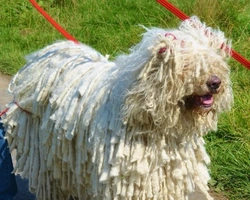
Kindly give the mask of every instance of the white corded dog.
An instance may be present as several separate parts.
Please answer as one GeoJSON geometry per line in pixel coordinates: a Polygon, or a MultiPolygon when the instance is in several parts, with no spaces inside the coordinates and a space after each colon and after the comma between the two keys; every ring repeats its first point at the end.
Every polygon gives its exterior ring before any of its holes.
{"type": "Polygon", "coordinates": [[[203,137],[209,130],[216,130],[218,114],[230,109],[233,99],[231,84],[229,76],[230,72],[227,64],[229,43],[221,31],[212,29],[199,21],[195,16],[182,22],[179,28],[174,30],[168,30],[153,28],[147,30],[141,42],[130,50],[130,54],[119,56],[112,62],[90,47],[69,41],[57,42],[29,56],[26,65],[15,75],[9,87],[14,96],[14,103],[9,103],[9,110],[3,118],[11,150],[17,149],[17,160],[16,171],[21,172],[23,176],[29,179],[29,189],[36,194],[38,200],[67,199],[71,196],[82,200],[87,199],[95,200],[132,199],[140,200],[149,199],[159,200],[163,199],[178,200],[187,199],[197,186],[210,200],[207,183],[210,177],[207,168],[210,160],[205,150],[203,137]]]}

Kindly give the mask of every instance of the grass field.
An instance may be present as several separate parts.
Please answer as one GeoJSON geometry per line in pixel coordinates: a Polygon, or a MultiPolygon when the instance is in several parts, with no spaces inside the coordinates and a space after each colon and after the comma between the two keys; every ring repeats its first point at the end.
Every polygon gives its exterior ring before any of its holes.
{"type": "MultiPolygon", "coordinates": [[[[140,35],[143,31],[139,24],[149,27],[153,26],[158,27],[170,28],[178,26],[180,21],[154,0],[57,0],[40,0],[39,3],[53,18],[79,41],[91,45],[103,54],[109,54],[112,58],[121,52],[126,52],[128,48],[137,43],[140,39],[140,35]]],[[[220,118],[218,132],[208,134],[206,138],[207,142],[207,150],[211,156],[212,162],[210,167],[212,176],[211,187],[216,191],[225,195],[231,200],[250,199],[250,71],[249,71],[231,58],[230,63],[232,71],[231,75],[234,89],[235,101],[233,109],[228,113],[223,114],[220,118]]],[[[0,0],[0,71],[6,74],[12,75],[25,63],[24,56],[57,40],[65,38],[49,24],[32,6],[28,0],[19,1],[13,0],[8,1],[4,0],[0,0]]],[[[232,39],[234,49],[245,57],[250,59],[250,0],[169,0],[175,5],[189,15],[197,15],[210,26],[219,28],[224,31],[226,36],[232,39]]]]}

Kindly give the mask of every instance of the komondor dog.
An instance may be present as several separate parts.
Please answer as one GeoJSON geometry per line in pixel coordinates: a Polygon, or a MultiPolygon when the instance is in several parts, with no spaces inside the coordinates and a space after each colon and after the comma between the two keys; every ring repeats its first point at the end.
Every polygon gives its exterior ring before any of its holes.
{"type": "Polygon", "coordinates": [[[15,171],[20,173],[29,180],[29,188],[39,200],[65,200],[71,197],[82,200],[143,200],[150,199],[159,200],[163,199],[176,200],[188,199],[188,195],[198,188],[210,199],[207,183],[210,178],[207,166],[210,160],[205,150],[203,137],[208,131],[216,130],[218,114],[230,109],[233,99],[231,84],[229,76],[230,72],[227,62],[229,57],[230,42],[224,36],[223,32],[208,27],[195,16],[181,23],[178,29],[169,30],[155,28],[147,29],[141,42],[132,48],[128,55],[120,55],[112,62],[90,47],[70,41],[57,42],[29,56],[26,64],[14,77],[8,89],[14,94],[14,101],[8,105],[9,110],[3,118],[11,150],[17,149],[17,162],[15,171]]]}

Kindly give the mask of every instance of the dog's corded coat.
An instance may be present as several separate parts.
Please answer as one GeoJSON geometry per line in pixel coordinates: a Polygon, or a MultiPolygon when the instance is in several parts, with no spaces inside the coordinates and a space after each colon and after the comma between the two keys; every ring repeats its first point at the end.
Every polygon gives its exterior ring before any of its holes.
{"type": "Polygon", "coordinates": [[[9,110],[3,120],[6,128],[11,149],[17,149],[17,160],[16,171],[21,172],[23,177],[29,178],[29,189],[36,194],[37,199],[45,200],[56,199],[65,200],[72,196],[81,199],[106,200],[117,199],[171,199],[187,199],[197,186],[209,198],[207,183],[210,177],[207,168],[210,160],[205,150],[203,137],[209,130],[216,130],[218,114],[230,108],[233,99],[227,62],[228,50],[222,47],[231,45],[221,31],[211,29],[199,21],[195,16],[188,20],[184,21],[177,30],[167,30],[155,28],[148,29],[140,43],[131,49],[130,54],[118,56],[113,63],[93,49],[85,45],[67,41],[55,43],[27,57],[27,64],[16,74],[11,83],[9,89],[13,93],[15,103],[9,103],[9,110]],[[207,113],[202,113],[187,109],[185,103],[185,97],[195,94],[203,95],[206,89],[205,82],[212,73],[218,75],[223,83],[220,93],[215,95],[212,109],[207,113]]]}

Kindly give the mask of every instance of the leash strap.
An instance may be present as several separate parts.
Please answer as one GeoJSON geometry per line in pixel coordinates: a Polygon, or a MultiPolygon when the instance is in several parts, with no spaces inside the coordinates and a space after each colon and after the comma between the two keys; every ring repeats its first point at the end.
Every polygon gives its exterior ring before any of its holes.
{"type": "Polygon", "coordinates": [[[32,5],[46,18],[46,20],[50,22],[63,36],[69,40],[76,42],[74,43],[79,43],[78,41],[65,30],[56,22],[38,5],[35,0],[29,0],[32,5]]]}
{"type": "MultiPolygon", "coordinates": [[[[28,114],[32,114],[32,113],[24,109],[15,101],[13,101],[13,102],[19,109],[28,114]]],[[[9,108],[6,108],[6,109],[0,112],[0,118],[6,113],[8,112],[9,108]]]]}
{"type": "MultiPolygon", "coordinates": [[[[66,31],[57,23],[37,4],[35,0],[29,0],[34,7],[46,18],[46,20],[50,22],[64,37],[77,43],[78,43],[78,41],[66,31]]],[[[188,16],[176,7],[167,1],[163,0],[155,0],[171,12],[182,20],[185,20],[189,18],[189,16],[188,16]]],[[[236,50],[231,49],[231,56],[237,61],[243,65],[248,69],[250,70],[250,61],[249,61],[241,55],[235,51],[236,50]]],[[[228,51],[230,50],[228,47],[228,51]]]]}
{"type": "Polygon", "coordinates": [[[3,115],[10,109],[8,108],[7,108],[1,112],[0,113],[0,119],[2,116],[3,115]]]}

